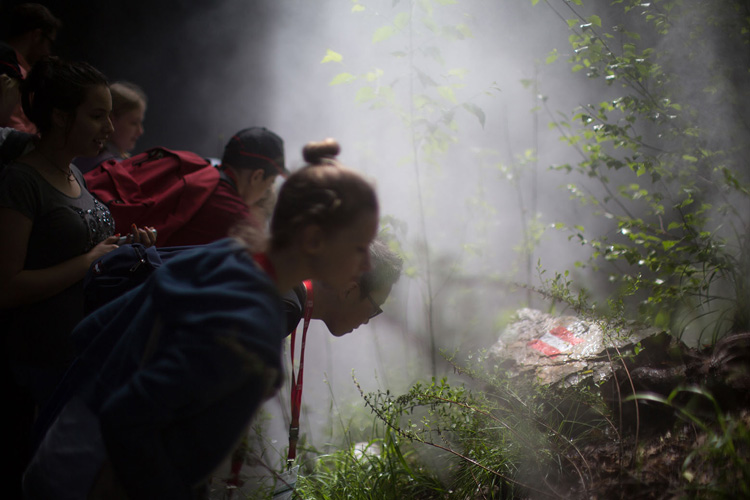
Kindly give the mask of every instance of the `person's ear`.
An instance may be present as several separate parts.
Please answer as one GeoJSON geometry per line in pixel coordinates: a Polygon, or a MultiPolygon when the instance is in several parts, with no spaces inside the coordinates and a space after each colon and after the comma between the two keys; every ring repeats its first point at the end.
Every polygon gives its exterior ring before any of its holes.
{"type": "Polygon", "coordinates": [[[325,250],[325,239],[321,227],[316,224],[310,224],[303,229],[301,235],[302,240],[301,245],[304,252],[310,255],[317,255],[325,250]]]}
{"type": "Polygon", "coordinates": [[[52,113],[52,123],[54,126],[64,130],[67,129],[70,117],[70,114],[58,108],[53,108],[52,113]]]}
{"type": "Polygon", "coordinates": [[[250,177],[252,185],[256,185],[262,182],[264,178],[265,173],[263,169],[257,169],[252,172],[252,173],[251,177],[250,177]]]}
{"type": "Polygon", "coordinates": [[[339,295],[340,300],[344,302],[351,301],[356,298],[358,300],[360,293],[360,287],[356,281],[350,281],[345,287],[340,290],[339,295]]]}
{"type": "Polygon", "coordinates": [[[38,43],[43,39],[45,34],[43,29],[41,28],[37,28],[33,30],[32,31],[32,39],[34,43],[38,43]]]}

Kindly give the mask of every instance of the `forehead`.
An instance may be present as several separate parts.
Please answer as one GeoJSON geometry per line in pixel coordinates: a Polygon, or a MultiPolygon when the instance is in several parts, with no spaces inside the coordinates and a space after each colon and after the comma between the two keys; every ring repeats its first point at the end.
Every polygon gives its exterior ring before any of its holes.
{"type": "Polygon", "coordinates": [[[371,211],[365,211],[358,216],[350,227],[351,233],[360,240],[365,240],[368,242],[374,239],[378,226],[378,214],[371,211]]]}
{"type": "Polygon", "coordinates": [[[95,85],[87,88],[85,94],[85,98],[82,105],[88,108],[102,108],[107,110],[111,109],[112,105],[111,95],[108,88],[104,85],[95,85]]]}
{"type": "Polygon", "coordinates": [[[121,113],[115,116],[115,118],[132,119],[143,119],[145,114],[145,110],[140,104],[138,107],[121,113]]]}

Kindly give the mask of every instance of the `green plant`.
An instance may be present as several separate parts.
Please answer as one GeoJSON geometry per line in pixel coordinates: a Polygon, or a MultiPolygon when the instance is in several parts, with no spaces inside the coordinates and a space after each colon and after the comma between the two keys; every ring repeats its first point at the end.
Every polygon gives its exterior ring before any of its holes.
{"type": "Polygon", "coordinates": [[[310,474],[303,475],[298,482],[297,495],[302,498],[355,500],[360,499],[385,498],[444,498],[449,493],[435,474],[430,472],[415,462],[413,452],[393,432],[386,432],[384,438],[372,438],[329,454],[319,456],[310,474]]]}
{"type": "MultiPolygon", "coordinates": [[[[609,10],[612,18],[580,14],[585,6],[582,0],[564,3],[573,17],[566,21],[571,30],[569,62],[573,71],[605,85],[607,99],[581,105],[571,116],[554,114],[545,105],[554,126],[561,132],[562,138],[580,154],[580,162],[556,167],[567,172],[576,171],[594,183],[568,183],[570,197],[592,208],[609,225],[594,235],[581,224],[556,224],[571,232],[571,238],[593,249],[589,262],[577,265],[608,273],[609,284],[617,287],[614,301],[623,301],[629,314],[637,312],[644,322],[667,328],[678,336],[693,326],[695,337],[713,340],[727,333],[750,328],[748,275],[750,254],[750,186],[744,172],[748,154],[747,125],[734,115],[717,115],[716,109],[727,114],[740,96],[728,88],[728,82],[746,80],[747,62],[710,53],[708,26],[717,29],[722,42],[749,47],[750,23],[746,6],[740,2],[711,3],[675,0],[657,0],[647,3],[629,0],[617,0],[609,10]],[[679,78],[686,68],[680,65],[705,65],[705,71],[690,73],[694,80],[679,78]]],[[[553,1],[543,2],[554,9],[553,1]]]]}
{"type": "Polygon", "coordinates": [[[671,407],[685,421],[696,429],[694,440],[696,445],[684,459],[681,468],[681,475],[684,489],[703,498],[745,498],[750,496],[750,461],[747,456],[750,451],[750,421],[747,413],[732,414],[723,411],[714,397],[706,390],[699,387],[676,387],[667,397],[653,394],[637,394],[628,399],[651,401],[671,407]],[[700,407],[703,402],[708,403],[708,408],[701,411],[700,407]]]}
{"type": "MultiPolygon", "coordinates": [[[[365,403],[388,430],[404,440],[438,452],[441,457],[441,466],[450,472],[444,480],[457,499],[481,494],[480,498],[515,498],[530,495],[541,498],[561,496],[568,476],[572,475],[583,490],[587,489],[590,473],[580,446],[595,437],[601,437],[605,429],[612,426],[606,416],[607,411],[594,391],[578,390],[569,391],[540,387],[520,381],[512,382],[498,373],[489,374],[483,369],[460,368],[462,372],[484,383],[479,391],[469,391],[463,386],[450,385],[446,379],[425,384],[416,383],[407,393],[397,396],[388,391],[363,394],[365,403]],[[571,454],[579,458],[571,461],[571,454]]],[[[482,364],[482,355],[476,363],[482,364]]]]}

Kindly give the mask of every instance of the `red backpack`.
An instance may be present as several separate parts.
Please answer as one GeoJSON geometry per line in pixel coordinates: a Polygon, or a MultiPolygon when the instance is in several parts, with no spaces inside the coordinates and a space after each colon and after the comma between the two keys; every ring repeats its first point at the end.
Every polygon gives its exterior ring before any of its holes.
{"type": "Polygon", "coordinates": [[[120,162],[109,159],[84,175],[89,191],[108,206],[115,222],[116,233],[129,234],[131,225],[156,227],[159,239],[164,240],[190,220],[212,194],[220,180],[220,171],[207,160],[192,152],[186,151],[175,151],[156,147],[120,162]]]}

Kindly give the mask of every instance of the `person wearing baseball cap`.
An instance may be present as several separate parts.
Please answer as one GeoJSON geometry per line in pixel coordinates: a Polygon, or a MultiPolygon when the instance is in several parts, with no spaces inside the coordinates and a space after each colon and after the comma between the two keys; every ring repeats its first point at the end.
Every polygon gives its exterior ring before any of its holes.
{"type": "Polygon", "coordinates": [[[178,246],[204,244],[212,242],[229,235],[231,229],[238,224],[247,223],[259,229],[264,229],[264,221],[253,215],[252,207],[268,196],[278,176],[286,177],[290,174],[285,165],[284,148],[283,141],[278,135],[264,127],[250,127],[242,130],[233,135],[226,145],[220,166],[221,178],[218,186],[203,206],[187,224],[159,244],[161,246],[178,246]]]}

